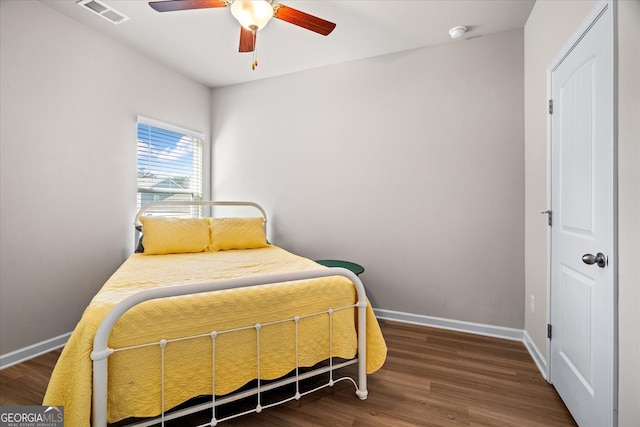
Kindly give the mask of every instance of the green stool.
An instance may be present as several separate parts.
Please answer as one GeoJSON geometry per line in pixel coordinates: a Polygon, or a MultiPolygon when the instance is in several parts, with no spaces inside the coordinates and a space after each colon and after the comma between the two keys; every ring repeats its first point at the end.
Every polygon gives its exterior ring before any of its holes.
{"type": "Polygon", "coordinates": [[[351,271],[355,274],[358,275],[362,274],[365,270],[361,265],[352,262],[340,260],[334,260],[328,259],[330,260],[316,260],[316,262],[327,267],[340,267],[345,268],[351,271]]]}

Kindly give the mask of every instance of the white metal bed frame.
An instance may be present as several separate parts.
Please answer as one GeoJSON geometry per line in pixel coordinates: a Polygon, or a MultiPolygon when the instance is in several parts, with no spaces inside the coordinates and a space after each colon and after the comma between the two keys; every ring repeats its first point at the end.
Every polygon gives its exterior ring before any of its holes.
{"type": "MultiPolygon", "coordinates": [[[[209,409],[213,410],[210,422],[199,427],[215,426],[220,422],[251,413],[259,413],[264,409],[296,399],[343,380],[349,380],[356,386],[356,395],[363,400],[367,398],[366,353],[366,314],[367,300],[364,287],[360,279],[352,271],[342,268],[325,269],[210,281],[202,283],[180,284],[141,291],[125,299],[115,306],[105,317],[97,329],[91,355],[93,365],[92,426],[97,427],[107,427],[108,358],[115,352],[156,345],[161,348],[162,362],[162,390],[161,415],[155,418],[132,424],[136,426],[149,426],[181,417],[209,409]],[[235,393],[219,398],[213,393],[210,401],[166,414],[164,403],[164,347],[170,342],[163,339],[158,341],[127,348],[116,349],[108,347],[108,340],[113,327],[119,318],[130,309],[143,302],[156,299],[209,292],[226,289],[233,289],[343,275],[353,283],[357,294],[357,302],[350,306],[329,308],[325,311],[261,324],[249,325],[245,327],[226,331],[212,331],[208,334],[212,339],[213,354],[211,367],[213,381],[212,388],[215,392],[215,344],[217,335],[253,328],[256,332],[257,348],[257,387],[252,389],[235,393]],[[329,342],[332,343],[331,328],[332,316],[335,311],[357,307],[358,341],[358,352],[355,358],[334,365],[332,348],[330,348],[329,366],[321,366],[304,373],[299,373],[297,338],[299,321],[305,317],[328,315],[329,321],[329,342]],[[296,340],[296,357],[295,376],[287,377],[262,385],[260,378],[260,329],[281,322],[295,322],[296,340]],[[256,408],[219,419],[216,416],[216,407],[251,396],[257,396],[256,408]],[[279,401],[263,406],[261,402],[261,393],[295,383],[296,391],[294,395],[279,401]],[[329,372],[329,382],[304,393],[300,393],[300,381],[329,372]],[[333,378],[333,371],[357,363],[358,365],[358,382],[349,377],[333,378]]],[[[255,208],[262,213],[266,232],[266,214],[263,208],[253,202],[167,201],[148,204],[139,211],[135,219],[135,225],[139,226],[139,216],[150,209],[160,206],[247,206],[255,208]]],[[[202,338],[203,335],[181,337],[172,341],[202,338]]],[[[136,241],[140,232],[136,230],[136,241]]]]}

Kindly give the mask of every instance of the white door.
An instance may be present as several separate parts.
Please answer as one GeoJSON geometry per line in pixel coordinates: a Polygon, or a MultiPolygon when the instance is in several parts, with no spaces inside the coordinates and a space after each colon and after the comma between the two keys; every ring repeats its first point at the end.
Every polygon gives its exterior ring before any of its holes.
{"type": "Polygon", "coordinates": [[[554,66],[551,70],[550,134],[551,138],[551,204],[552,216],[551,239],[551,341],[550,379],[579,426],[615,426],[616,343],[615,315],[616,307],[614,229],[614,129],[613,30],[611,3],[599,3],[599,13],[593,13],[554,66]]]}

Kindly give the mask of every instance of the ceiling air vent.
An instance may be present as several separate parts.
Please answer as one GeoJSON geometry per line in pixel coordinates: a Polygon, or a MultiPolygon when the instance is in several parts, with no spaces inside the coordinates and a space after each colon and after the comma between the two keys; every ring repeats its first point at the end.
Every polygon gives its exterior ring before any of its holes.
{"type": "Polygon", "coordinates": [[[115,10],[111,7],[100,1],[96,0],[78,0],[77,4],[105,19],[112,23],[117,25],[130,19],[130,18],[115,10]]]}

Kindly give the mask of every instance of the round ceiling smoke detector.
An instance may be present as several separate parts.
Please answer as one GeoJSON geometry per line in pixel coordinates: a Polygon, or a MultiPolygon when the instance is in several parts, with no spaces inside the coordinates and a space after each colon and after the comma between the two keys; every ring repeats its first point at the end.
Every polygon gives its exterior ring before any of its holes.
{"type": "Polygon", "coordinates": [[[449,30],[449,32],[450,36],[454,39],[459,39],[463,37],[467,30],[467,27],[463,26],[456,26],[449,30]]]}

